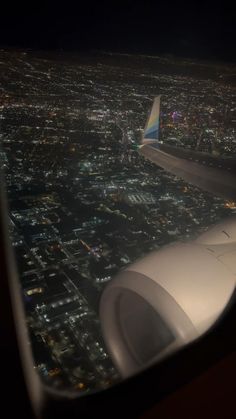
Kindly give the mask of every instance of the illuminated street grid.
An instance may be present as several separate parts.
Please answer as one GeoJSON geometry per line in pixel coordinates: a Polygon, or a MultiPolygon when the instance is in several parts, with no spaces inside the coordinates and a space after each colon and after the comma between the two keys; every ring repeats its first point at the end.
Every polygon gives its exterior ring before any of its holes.
{"type": "Polygon", "coordinates": [[[5,173],[10,211],[10,230],[17,261],[29,328],[35,359],[35,366],[45,382],[57,388],[71,388],[81,392],[104,388],[116,382],[119,378],[103,344],[98,315],[100,295],[104,287],[119,270],[150,251],[175,240],[187,239],[200,233],[209,225],[234,212],[236,205],[205,193],[156,167],[138,154],[134,146],[138,143],[155,95],[161,94],[161,139],[168,144],[211,153],[233,155],[236,145],[236,101],[235,88],[225,81],[225,75],[232,70],[222,67],[213,68],[179,60],[175,65],[171,57],[167,59],[104,54],[80,58],[37,56],[28,52],[9,52],[2,50],[0,54],[0,125],[1,145],[0,161],[5,173]]]}

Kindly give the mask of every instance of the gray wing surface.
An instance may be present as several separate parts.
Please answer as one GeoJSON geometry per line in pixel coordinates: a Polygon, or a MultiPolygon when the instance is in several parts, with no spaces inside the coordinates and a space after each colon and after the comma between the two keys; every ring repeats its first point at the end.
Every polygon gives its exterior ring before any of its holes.
{"type": "Polygon", "coordinates": [[[208,167],[198,163],[174,156],[150,145],[146,144],[139,149],[140,154],[165,170],[181,178],[187,182],[215,195],[228,199],[236,200],[236,176],[225,171],[216,168],[208,167]]]}

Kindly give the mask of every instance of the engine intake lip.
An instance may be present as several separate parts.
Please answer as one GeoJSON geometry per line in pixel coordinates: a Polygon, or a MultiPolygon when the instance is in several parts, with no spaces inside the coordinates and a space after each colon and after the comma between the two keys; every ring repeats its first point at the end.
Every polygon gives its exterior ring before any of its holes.
{"type": "Polygon", "coordinates": [[[129,376],[149,366],[188,342],[198,335],[191,321],[172,296],[161,286],[156,282],[143,274],[134,271],[128,270],[120,272],[117,276],[106,288],[103,293],[100,303],[100,314],[103,336],[109,353],[115,365],[123,377],[129,376]]]}

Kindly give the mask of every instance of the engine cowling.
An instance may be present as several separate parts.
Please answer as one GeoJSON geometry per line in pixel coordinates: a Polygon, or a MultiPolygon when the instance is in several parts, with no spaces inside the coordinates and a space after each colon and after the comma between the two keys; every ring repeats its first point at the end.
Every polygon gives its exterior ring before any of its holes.
{"type": "Polygon", "coordinates": [[[155,251],[121,271],[107,286],[103,293],[100,304],[100,317],[104,339],[111,357],[122,376],[126,377],[151,364],[161,359],[204,333],[213,325],[225,308],[235,288],[236,272],[236,218],[234,217],[214,227],[194,241],[186,243],[176,243],[155,251]]]}

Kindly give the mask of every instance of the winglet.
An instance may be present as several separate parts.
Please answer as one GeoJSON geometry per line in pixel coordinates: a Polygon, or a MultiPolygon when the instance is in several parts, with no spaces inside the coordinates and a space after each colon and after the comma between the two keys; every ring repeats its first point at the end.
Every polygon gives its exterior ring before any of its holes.
{"type": "Polygon", "coordinates": [[[160,99],[161,95],[155,97],[151,111],[145,127],[142,140],[142,144],[150,143],[158,141],[159,137],[160,117],[160,99]]]}

